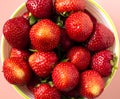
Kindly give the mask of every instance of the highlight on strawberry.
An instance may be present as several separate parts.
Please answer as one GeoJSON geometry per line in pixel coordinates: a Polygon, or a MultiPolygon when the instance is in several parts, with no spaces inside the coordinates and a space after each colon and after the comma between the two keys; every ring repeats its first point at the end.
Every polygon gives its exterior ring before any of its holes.
{"type": "Polygon", "coordinates": [[[27,0],[26,5],[27,11],[20,16],[9,19],[6,21],[3,27],[3,34],[8,43],[12,47],[8,58],[4,60],[3,67],[3,74],[6,79],[10,84],[26,86],[31,92],[34,96],[35,99],[82,99],[86,98],[91,99],[95,98],[101,95],[104,90],[106,82],[104,78],[108,77],[112,77],[113,71],[116,67],[115,66],[117,58],[114,53],[112,49],[110,50],[114,45],[115,40],[114,33],[106,26],[98,21],[86,8],[86,0],[27,0]]]}

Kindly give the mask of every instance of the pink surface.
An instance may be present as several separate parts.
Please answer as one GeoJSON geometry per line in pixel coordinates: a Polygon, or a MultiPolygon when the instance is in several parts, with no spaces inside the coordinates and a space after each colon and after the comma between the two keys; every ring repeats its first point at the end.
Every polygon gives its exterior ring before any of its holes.
{"type": "MultiPolygon", "coordinates": [[[[0,0],[0,32],[1,30],[0,35],[1,38],[2,28],[2,27],[5,22],[12,14],[19,5],[26,1],[27,0],[0,0]]],[[[119,2],[119,0],[94,0],[96,1],[106,10],[111,17],[116,27],[119,34],[119,39],[120,37],[120,13],[118,13],[120,7],[119,2]]],[[[118,70],[115,76],[110,85],[107,89],[105,89],[101,96],[96,99],[120,99],[120,68],[118,68],[118,70]]],[[[22,99],[24,98],[20,96],[12,87],[5,79],[3,76],[2,69],[2,65],[0,62],[0,99],[22,99]]]]}

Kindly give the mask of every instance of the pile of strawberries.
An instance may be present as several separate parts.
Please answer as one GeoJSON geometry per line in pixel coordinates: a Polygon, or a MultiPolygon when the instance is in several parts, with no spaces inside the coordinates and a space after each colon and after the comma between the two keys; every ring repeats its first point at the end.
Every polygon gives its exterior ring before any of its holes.
{"type": "Polygon", "coordinates": [[[3,70],[4,76],[9,83],[17,85],[25,85],[33,92],[35,99],[81,99],[85,97],[89,99],[92,99],[99,96],[103,91],[105,87],[105,83],[104,78],[109,77],[112,71],[114,60],[114,55],[112,51],[108,50],[114,43],[115,38],[111,30],[107,28],[104,24],[99,23],[96,19],[89,11],[84,8],[86,8],[85,4],[86,4],[85,0],[55,0],[54,2],[51,0],[27,0],[26,5],[27,11],[22,15],[8,20],[4,25],[3,29],[3,33],[5,38],[12,47],[9,57],[4,61],[3,66],[3,70]]]}

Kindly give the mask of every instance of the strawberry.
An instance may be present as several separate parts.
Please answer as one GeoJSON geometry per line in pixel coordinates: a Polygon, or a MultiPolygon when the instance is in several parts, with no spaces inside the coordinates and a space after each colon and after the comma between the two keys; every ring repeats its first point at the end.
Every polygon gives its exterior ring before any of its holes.
{"type": "Polygon", "coordinates": [[[103,79],[99,73],[93,70],[89,70],[82,72],[80,75],[80,87],[79,91],[80,95],[81,95],[89,99],[93,99],[93,98],[97,97],[103,92],[105,84],[103,79]]]}
{"type": "Polygon", "coordinates": [[[93,25],[96,25],[97,21],[97,19],[90,13],[92,12],[90,12],[86,9],[83,11],[89,16],[93,23],[93,25]]]}
{"type": "Polygon", "coordinates": [[[60,44],[62,48],[63,51],[67,51],[73,46],[73,42],[69,37],[67,34],[67,33],[66,29],[61,29],[61,33],[60,44]]]}
{"type": "Polygon", "coordinates": [[[68,62],[62,62],[58,64],[57,64],[53,70],[52,74],[52,78],[53,82],[57,89],[59,89],[61,91],[67,92],[73,89],[74,87],[75,89],[75,87],[78,83],[79,77],[79,73],[76,68],[72,63],[68,62]]]}
{"type": "Polygon", "coordinates": [[[59,43],[60,35],[60,30],[58,26],[50,20],[48,19],[43,19],[37,23],[31,28],[30,32],[30,36],[31,42],[34,48],[35,48],[40,51],[49,51],[57,47],[58,43],[59,43]]]}
{"type": "Polygon", "coordinates": [[[27,0],[26,5],[27,8],[29,12],[31,12],[33,16],[37,17],[38,18],[49,18],[51,16],[52,10],[53,5],[52,0],[27,0]]]}
{"type": "Polygon", "coordinates": [[[85,8],[85,0],[55,0],[55,1],[54,5],[57,12],[59,13],[68,12],[72,12],[73,10],[73,12],[81,10],[84,10],[85,8]]]}
{"type": "Polygon", "coordinates": [[[11,57],[13,58],[9,58],[4,61],[3,66],[3,70],[4,76],[9,83],[19,85],[23,85],[28,83],[30,79],[31,75],[31,71],[29,66],[27,62],[24,60],[19,58],[11,57]]]}
{"type": "Polygon", "coordinates": [[[76,47],[72,47],[69,51],[67,55],[67,57],[70,61],[70,62],[74,64],[79,71],[84,70],[87,68],[90,63],[91,57],[90,53],[85,47],[79,46],[74,46],[76,47]]]}
{"type": "Polygon", "coordinates": [[[113,61],[113,53],[111,51],[107,50],[102,50],[104,51],[101,51],[95,54],[92,58],[91,68],[94,70],[95,70],[101,74],[101,75],[105,77],[110,75],[111,74],[112,66],[110,62],[112,59],[113,61]]]}
{"type": "Polygon", "coordinates": [[[40,84],[34,91],[34,95],[35,99],[62,99],[59,97],[61,97],[60,93],[55,87],[51,87],[51,86],[45,83],[46,84],[40,84]]]}
{"type": "Polygon", "coordinates": [[[106,49],[112,46],[114,42],[115,39],[113,34],[111,30],[104,25],[100,23],[96,23],[96,26],[95,31],[91,37],[87,44],[88,49],[92,51],[98,51],[106,49]]]}
{"type": "Polygon", "coordinates": [[[30,55],[30,52],[26,50],[16,49],[18,48],[12,48],[10,52],[10,57],[14,57],[19,58],[26,60],[27,60],[30,55]]]}
{"type": "Polygon", "coordinates": [[[3,33],[5,37],[5,38],[11,46],[19,49],[26,49],[26,48],[29,44],[29,40],[30,42],[29,38],[29,34],[30,26],[28,20],[24,19],[26,18],[20,17],[16,17],[11,19],[10,19],[4,24],[3,29],[3,33]]]}
{"type": "Polygon", "coordinates": [[[53,52],[35,52],[37,53],[33,53],[29,58],[29,63],[33,71],[39,76],[44,78],[45,77],[49,76],[54,66],[58,59],[55,53],[53,52]]]}
{"type": "Polygon", "coordinates": [[[93,29],[93,24],[90,18],[86,13],[82,12],[76,12],[72,14],[66,19],[65,25],[67,32],[70,38],[78,42],[82,42],[86,40],[91,34],[93,29]]]}
{"type": "Polygon", "coordinates": [[[26,19],[27,21],[29,18],[30,11],[29,13],[29,11],[25,11],[27,12],[23,13],[22,17],[26,19]]]}

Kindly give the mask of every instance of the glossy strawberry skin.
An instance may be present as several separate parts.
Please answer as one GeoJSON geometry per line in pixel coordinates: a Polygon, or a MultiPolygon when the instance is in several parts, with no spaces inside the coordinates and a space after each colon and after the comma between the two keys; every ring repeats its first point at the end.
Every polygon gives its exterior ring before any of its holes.
{"type": "Polygon", "coordinates": [[[44,78],[45,77],[49,76],[52,70],[58,59],[55,53],[53,52],[35,52],[37,53],[33,53],[29,58],[29,63],[33,71],[39,76],[44,78]]]}
{"type": "Polygon", "coordinates": [[[10,57],[14,57],[19,58],[26,60],[28,60],[29,56],[30,56],[30,52],[26,50],[16,49],[18,48],[12,48],[10,53],[10,57]]]}
{"type": "Polygon", "coordinates": [[[61,97],[60,93],[55,87],[51,87],[50,85],[43,83],[45,84],[40,84],[34,91],[34,95],[35,99],[62,99],[59,97],[61,97]]]}
{"type": "Polygon", "coordinates": [[[86,13],[82,12],[78,12],[71,14],[66,20],[65,25],[67,32],[70,38],[78,42],[85,42],[83,41],[87,40],[87,38],[91,35],[93,28],[93,24],[90,18],[86,13]]]}
{"type": "Polygon", "coordinates": [[[96,23],[96,26],[95,31],[91,37],[87,44],[88,49],[92,51],[97,51],[104,50],[112,46],[114,42],[115,39],[113,34],[111,30],[109,29],[104,25],[100,23],[96,23]]]}
{"type": "Polygon", "coordinates": [[[80,95],[85,97],[89,99],[92,99],[97,97],[103,92],[105,84],[103,79],[99,73],[93,70],[89,70],[82,72],[80,75],[80,87],[79,91],[80,95]]]}
{"type": "Polygon", "coordinates": [[[84,47],[80,46],[74,46],[76,47],[72,47],[69,51],[67,55],[67,57],[71,63],[73,63],[79,71],[81,71],[87,69],[87,68],[90,63],[91,59],[91,55],[89,51],[84,47]]]}
{"type": "Polygon", "coordinates": [[[49,18],[51,16],[53,4],[52,5],[52,0],[27,0],[26,6],[29,12],[31,12],[33,16],[37,17],[38,18],[49,18]]]}
{"type": "Polygon", "coordinates": [[[85,0],[55,0],[55,1],[54,5],[56,10],[58,13],[69,12],[73,11],[73,12],[81,10],[84,10],[85,8],[85,0]]]}
{"type": "Polygon", "coordinates": [[[101,74],[101,76],[102,76],[106,77],[110,75],[112,70],[112,66],[110,62],[112,59],[113,61],[113,53],[111,51],[107,50],[102,50],[104,51],[101,51],[95,54],[92,58],[91,68],[94,70],[95,70],[101,74]]]}
{"type": "Polygon", "coordinates": [[[26,49],[28,46],[30,41],[29,38],[29,34],[30,26],[28,20],[24,19],[26,18],[21,17],[18,17],[10,19],[4,24],[3,29],[3,33],[5,38],[11,46],[19,49],[26,49]]]}
{"type": "Polygon", "coordinates": [[[57,47],[60,39],[60,30],[58,26],[54,23],[51,21],[47,19],[44,19],[40,21],[33,26],[30,31],[30,39],[33,46],[35,48],[40,51],[49,51],[57,47]]]}
{"type": "Polygon", "coordinates": [[[58,64],[57,64],[54,69],[52,73],[52,79],[55,86],[55,87],[61,91],[67,92],[73,89],[78,83],[79,77],[79,73],[75,66],[71,63],[69,62],[62,62],[58,64]]]}
{"type": "Polygon", "coordinates": [[[23,85],[28,83],[30,79],[31,75],[31,70],[27,62],[22,59],[13,57],[11,58],[9,58],[4,61],[3,66],[3,70],[4,76],[9,83],[19,85],[23,85]]]}

